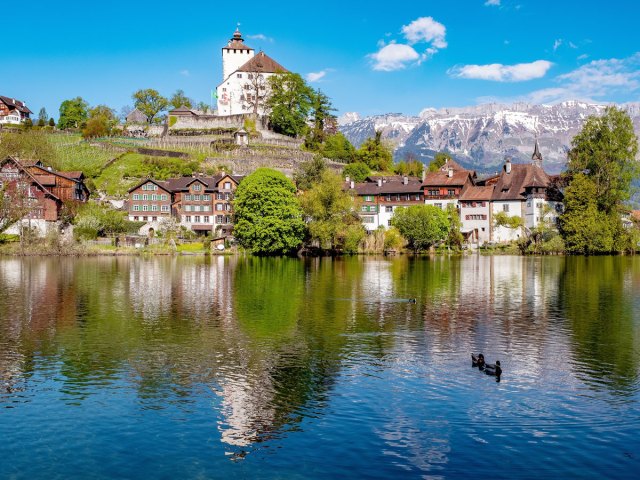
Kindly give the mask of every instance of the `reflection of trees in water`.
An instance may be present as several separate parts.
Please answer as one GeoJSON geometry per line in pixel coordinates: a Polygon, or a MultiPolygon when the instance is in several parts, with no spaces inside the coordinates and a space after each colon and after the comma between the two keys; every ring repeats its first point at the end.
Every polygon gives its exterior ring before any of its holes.
{"type": "Polygon", "coordinates": [[[601,384],[620,392],[632,392],[638,378],[638,368],[640,361],[640,325],[637,312],[634,308],[635,294],[640,283],[640,268],[636,258],[603,256],[604,257],[568,257],[559,278],[560,306],[573,334],[573,359],[580,377],[597,389],[601,384]]]}

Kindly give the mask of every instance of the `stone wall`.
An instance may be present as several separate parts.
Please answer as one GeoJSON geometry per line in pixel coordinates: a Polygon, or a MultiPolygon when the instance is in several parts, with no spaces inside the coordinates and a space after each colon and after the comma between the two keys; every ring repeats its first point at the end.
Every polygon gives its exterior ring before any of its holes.
{"type": "Polygon", "coordinates": [[[170,125],[169,132],[182,129],[198,129],[202,130],[223,129],[239,129],[243,127],[246,119],[255,121],[257,131],[267,129],[267,118],[253,114],[238,114],[236,115],[221,116],[213,115],[183,116],[170,116],[171,119],[176,118],[175,123],[171,124],[175,120],[170,120],[170,125]]]}

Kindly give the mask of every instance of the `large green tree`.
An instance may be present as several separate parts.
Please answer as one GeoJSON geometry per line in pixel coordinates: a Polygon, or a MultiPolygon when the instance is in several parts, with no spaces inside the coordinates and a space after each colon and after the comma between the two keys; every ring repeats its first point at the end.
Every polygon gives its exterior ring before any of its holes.
{"type": "Polygon", "coordinates": [[[610,212],[617,211],[622,203],[630,198],[632,180],[638,176],[639,168],[636,156],[638,152],[638,139],[634,131],[632,121],[627,112],[614,106],[609,106],[602,116],[592,116],[587,119],[581,131],[573,139],[568,161],[567,172],[569,178],[575,174],[585,173],[595,186],[595,194],[600,211],[610,212]]]}
{"type": "Polygon", "coordinates": [[[315,155],[312,160],[302,162],[294,173],[293,177],[297,188],[300,190],[305,191],[311,189],[315,184],[320,182],[323,174],[327,168],[325,160],[319,155],[315,155]]]}
{"type": "Polygon", "coordinates": [[[89,110],[89,117],[84,128],[82,130],[82,135],[84,139],[92,138],[110,136],[113,126],[117,123],[117,119],[115,111],[106,105],[97,105],[89,110]]]}
{"type": "Polygon", "coordinates": [[[241,182],[236,192],[234,203],[235,221],[234,234],[239,243],[245,248],[256,255],[277,255],[290,253],[300,246],[304,237],[305,227],[302,217],[302,212],[294,184],[280,172],[266,168],[259,168],[241,182]]]}
{"type": "Polygon", "coordinates": [[[175,109],[185,106],[190,109],[194,107],[194,101],[188,97],[186,95],[183,90],[179,89],[174,93],[169,100],[169,105],[175,109]]]}
{"type": "Polygon", "coordinates": [[[89,105],[85,100],[80,97],[77,97],[72,99],[63,101],[60,107],[59,112],[60,114],[58,122],[58,129],[79,128],[83,128],[87,120],[89,105]]]}
{"type": "Polygon", "coordinates": [[[356,163],[351,163],[345,166],[343,170],[343,175],[346,179],[347,176],[351,180],[357,183],[362,182],[371,174],[371,171],[367,164],[360,162],[354,162],[356,163]]]}
{"type": "Polygon", "coordinates": [[[623,203],[630,199],[632,191],[632,181],[638,177],[639,169],[636,157],[638,150],[638,139],[634,132],[631,119],[625,111],[614,107],[607,107],[603,115],[589,117],[580,133],[574,137],[570,153],[566,177],[568,181],[564,199],[564,213],[561,218],[561,231],[567,252],[577,254],[590,254],[618,252],[630,249],[635,249],[629,232],[622,227],[621,215],[626,209],[623,203]]]}
{"type": "Polygon", "coordinates": [[[157,115],[168,107],[169,103],[167,99],[161,95],[160,95],[158,91],[153,89],[142,89],[135,92],[132,96],[135,107],[148,117],[148,123],[153,123],[157,115]]]}
{"type": "Polygon", "coordinates": [[[305,142],[308,149],[319,150],[326,137],[326,127],[331,120],[335,118],[332,112],[335,110],[332,105],[330,98],[319,89],[312,92],[310,97],[311,103],[311,111],[312,127],[305,142]]]}
{"type": "Polygon", "coordinates": [[[349,228],[355,225],[362,231],[361,238],[365,233],[360,220],[354,212],[354,201],[351,195],[344,191],[341,176],[326,169],[322,174],[320,181],[314,184],[312,188],[303,195],[301,202],[305,216],[308,220],[308,227],[311,240],[315,242],[323,249],[344,248],[349,238],[353,233],[349,228]]]}
{"type": "Polygon", "coordinates": [[[326,158],[345,163],[349,163],[355,161],[356,157],[356,151],[354,147],[344,135],[343,133],[339,132],[325,137],[324,142],[320,148],[320,153],[326,158]]]}
{"type": "Polygon", "coordinates": [[[398,208],[391,220],[392,226],[396,227],[399,231],[409,242],[409,247],[413,249],[416,253],[429,248],[437,243],[446,239],[448,235],[450,227],[450,222],[447,213],[440,208],[428,205],[415,205],[417,206],[404,207],[398,208]]]}
{"type": "Polygon", "coordinates": [[[308,129],[307,122],[312,105],[313,91],[299,74],[287,72],[274,74],[268,80],[269,95],[265,104],[268,111],[270,124],[275,132],[294,137],[302,137],[308,129]]]}
{"type": "Polygon", "coordinates": [[[372,170],[381,171],[388,171],[392,170],[393,162],[393,155],[390,147],[382,141],[382,131],[376,131],[374,137],[366,140],[361,146],[357,153],[358,160],[367,164],[372,170]]]}
{"type": "Polygon", "coordinates": [[[451,156],[445,152],[437,152],[434,157],[434,158],[430,163],[428,167],[428,172],[435,172],[439,171],[442,166],[449,160],[451,160],[451,156]]]}

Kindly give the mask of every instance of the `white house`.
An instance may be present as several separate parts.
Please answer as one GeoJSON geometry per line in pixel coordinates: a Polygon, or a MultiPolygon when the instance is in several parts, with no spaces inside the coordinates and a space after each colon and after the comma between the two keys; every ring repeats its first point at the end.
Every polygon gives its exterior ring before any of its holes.
{"type": "Polygon", "coordinates": [[[25,102],[16,99],[3,96],[0,96],[0,124],[19,124],[30,117],[31,112],[25,102]]]}
{"type": "Polygon", "coordinates": [[[461,231],[465,237],[466,241],[473,244],[481,245],[491,240],[491,201],[493,193],[493,186],[469,186],[463,190],[460,196],[459,201],[461,225],[461,231]]]}
{"type": "Polygon", "coordinates": [[[222,47],[223,81],[216,88],[218,115],[223,116],[250,113],[264,114],[264,101],[268,91],[268,78],[279,72],[288,72],[285,68],[263,52],[256,54],[254,49],[246,45],[240,31],[236,29],[235,33],[226,46],[222,47]]]}

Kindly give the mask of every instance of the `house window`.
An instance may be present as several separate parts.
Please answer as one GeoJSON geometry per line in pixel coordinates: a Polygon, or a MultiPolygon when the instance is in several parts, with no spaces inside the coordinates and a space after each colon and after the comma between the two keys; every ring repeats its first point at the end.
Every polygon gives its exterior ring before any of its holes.
{"type": "Polygon", "coordinates": [[[151,208],[152,211],[158,211],[159,207],[158,209],[158,205],[152,205],[151,208]]]}
{"type": "Polygon", "coordinates": [[[186,223],[191,223],[191,216],[187,215],[189,216],[185,216],[184,218],[186,223]]]}
{"type": "Polygon", "coordinates": [[[140,206],[138,205],[133,205],[133,211],[138,211],[140,210],[140,206]]]}
{"type": "Polygon", "coordinates": [[[368,210],[368,206],[364,205],[361,208],[361,209],[363,212],[367,212],[368,210]]]}
{"type": "Polygon", "coordinates": [[[503,211],[505,212],[509,212],[509,204],[503,204],[503,211]]]}
{"type": "Polygon", "coordinates": [[[166,194],[162,194],[161,196],[161,200],[165,201],[169,199],[168,198],[166,194]]]}
{"type": "Polygon", "coordinates": [[[393,212],[393,207],[391,206],[387,206],[386,205],[385,210],[387,213],[393,212]]]}
{"type": "Polygon", "coordinates": [[[421,196],[418,194],[416,194],[414,199],[417,201],[420,201],[421,200],[421,196]]]}
{"type": "Polygon", "coordinates": [[[391,201],[391,197],[390,195],[386,195],[385,197],[385,201],[389,202],[391,201]]]}
{"type": "Polygon", "coordinates": [[[202,185],[198,184],[194,184],[196,185],[193,185],[192,190],[195,191],[201,191],[201,189],[202,185]]]}
{"type": "Polygon", "coordinates": [[[223,209],[223,204],[219,203],[217,203],[215,207],[216,211],[222,211],[223,209]]]}
{"type": "Polygon", "coordinates": [[[435,203],[434,206],[438,208],[442,209],[442,203],[435,203]]]}
{"type": "Polygon", "coordinates": [[[204,223],[209,223],[210,219],[210,217],[208,216],[204,216],[203,219],[204,219],[204,223]]]}
{"type": "Polygon", "coordinates": [[[221,215],[217,215],[216,218],[216,223],[220,224],[223,223],[223,216],[221,215]]]}
{"type": "Polygon", "coordinates": [[[531,207],[531,201],[528,201],[527,203],[527,207],[531,207]]]}
{"type": "Polygon", "coordinates": [[[167,205],[162,205],[161,207],[161,211],[164,212],[169,212],[169,206],[167,205]]]}
{"type": "Polygon", "coordinates": [[[364,198],[364,200],[369,202],[373,201],[373,196],[369,195],[366,195],[364,198]]]}
{"type": "Polygon", "coordinates": [[[140,195],[138,194],[133,194],[133,200],[140,200],[140,195]]]}
{"type": "Polygon", "coordinates": [[[390,218],[387,222],[387,226],[391,227],[392,225],[392,221],[390,218]]]}
{"type": "Polygon", "coordinates": [[[448,195],[451,196],[455,195],[455,189],[448,189],[448,195]]]}
{"type": "Polygon", "coordinates": [[[216,193],[215,199],[220,200],[224,199],[224,194],[220,193],[216,193]]]}
{"type": "Polygon", "coordinates": [[[437,190],[430,190],[428,191],[430,196],[435,196],[439,195],[439,191],[437,190]]]}
{"type": "Polygon", "coordinates": [[[240,73],[238,73],[237,76],[237,78],[242,78],[242,74],[240,73]]]}
{"type": "Polygon", "coordinates": [[[229,201],[231,197],[229,193],[226,193],[224,199],[228,201],[228,199],[229,201]]]}
{"type": "Polygon", "coordinates": [[[224,185],[224,189],[231,189],[231,182],[225,182],[224,185]]]}
{"type": "Polygon", "coordinates": [[[148,211],[148,205],[143,205],[142,208],[143,211],[148,211]]]}
{"type": "Polygon", "coordinates": [[[365,223],[370,224],[375,223],[375,218],[372,216],[366,216],[362,217],[362,222],[365,223]]]}
{"type": "Polygon", "coordinates": [[[210,201],[210,195],[203,195],[202,194],[201,199],[204,201],[210,201]]]}
{"type": "Polygon", "coordinates": [[[134,216],[134,221],[138,221],[139,217],[138,216],[134,216]]]}
{"type": "Polygon", "coordinates": [[[195,215],[197,216],[194,216],[194,222],[196,223],[200,223],[200,221],[201,217],[199,215],[195,215]]]}
{"type": "Polygon", "coordinates": [[[143,216],[142,218],[144,222],[147,222],[148,221],[148,217],[147,216],[143,216]]]}
{"type": "Polygon", "coordinates": [[[157,222],[158,219],[157,216],[153,216],[152,219],[152,221],[157,222]]]}
{"type": "Polygon", "coordinates": [[[149,196],[146,194],[145,194],[141,197],[144,197],[141,199],[145,200],[149,200],[148,199],[149,196]]]}

